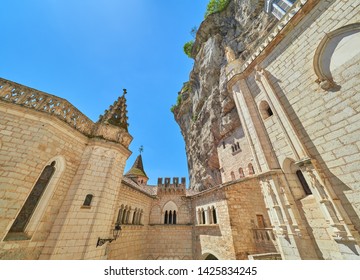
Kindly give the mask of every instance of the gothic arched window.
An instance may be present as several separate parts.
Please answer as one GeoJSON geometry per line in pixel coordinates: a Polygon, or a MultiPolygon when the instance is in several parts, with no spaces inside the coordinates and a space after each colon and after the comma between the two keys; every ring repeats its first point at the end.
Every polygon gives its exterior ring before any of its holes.
{"type": "Polygon", "coordinates": [[[245,177],[244,172],[242,168],[239,168],[239,174],[240,178],[244,178],[245,177]]]}
{"type": "Polygon", "coordinates": [[[255,174],[255,172],[252,164],[250,162],[248,165],[248,171],[249,175],[251,175],[255,174]]]}
{"type": "Polygon", "coordinates": [[[177,220],[176,222],[176,212],[174,209],[173,214],[173,224],[176,224],[177,220]]]}
{"type": "Polygon", "coordinates": [[[54,160],[51,164],[46,166],[34,186],[31,192],[20,211],[15,220],[9,231],[10,232],[24,232],[26,227],[40,200],[53,175],[55,171],[55,166],[56,162],[54,160]]]}
{"type": "Polygon", "coordinates": [[[164,220],[164,224],[168,224],[168,211],[165,211],[164,220]]]}

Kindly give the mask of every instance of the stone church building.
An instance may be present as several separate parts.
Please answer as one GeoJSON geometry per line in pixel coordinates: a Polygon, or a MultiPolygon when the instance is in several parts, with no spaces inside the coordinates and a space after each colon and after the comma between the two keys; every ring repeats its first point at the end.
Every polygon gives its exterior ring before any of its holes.
{"type": "MultiPolygon", "coordinates": [[[[220,60],[223,90],[227,93],[225,104],[233,104],[232,114],[238,119],[237,125],[220,135],[214,143],[216,157],[206,157],[200,165],[194,157],[190,140],[183,128],[189,163],[190,187],[184,178],[159,178],[156,186],[149,185],[141,153],[130,170],[124,172],[125,164],[131,153],[128,148],[133,138],[128,131],[126,100],[126,90],[95,124],[65,99],[0,78],[0,259],[183,259],[360,259],[360,37],[360,5],[355,1],[336,0],[260,1],[233,0],[225,11],[211,15],[200,26],[193,50],[195,61],[208,54],[206,47],[221,49],[225,60],[220,60]],[[258,43],[241,54],[233,43],[217,47],[216,42],[220,35],[204,36],[222,29],[213,28],[222,16],[227,16],[247,4],[249,17],[256,15],[269,18],[271,25],[258,43]],[[205,165],[208,174],[201,177],[199,172],[205,165]]],[[[189,90],[180,92],[183,101],[174,111],[175,119],[189,131],[206,122],[206,117],[217,116],[216,109],[205,106],[198,91],[189,96],[189,90]]]]}

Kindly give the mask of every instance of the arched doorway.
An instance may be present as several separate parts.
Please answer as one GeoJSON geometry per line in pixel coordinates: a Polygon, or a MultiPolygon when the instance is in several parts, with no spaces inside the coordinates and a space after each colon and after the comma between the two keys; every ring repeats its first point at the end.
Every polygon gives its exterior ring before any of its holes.
{"type": "Polygon", "coordinates": [[[206,254],[204,254],[203,257],[204,260],[218,260],[218,258],[214,255],[210,253],[206,254]]]}

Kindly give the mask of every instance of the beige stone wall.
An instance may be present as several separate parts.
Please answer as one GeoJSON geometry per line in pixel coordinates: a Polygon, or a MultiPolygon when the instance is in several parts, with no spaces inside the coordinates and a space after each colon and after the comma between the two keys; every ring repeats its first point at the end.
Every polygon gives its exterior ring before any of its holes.
{"type": "MultiPolygon", "coordinates": [[[[330,33],[360,21],[360,7],[352,1],[321,1],[318,5],[296,26],[287,35],[258,66],[266,70],[269,86],[264,88],[264,79],[255,78],[255,74],[248,77],[246,82],[257,106],[262,99],[269,99],[264,90],[276,94],[271,98],[275,115],[259,124],[266,131],[279,164],[283,168],[287,160],[298,161],[306,156],[310,157],[321,179],[307,179],[309,184],[321,181],[337,209],[332,210],[331,201],[328,207],[318,198],[310,196],[305,198],[297,186],[291,190],[297,206],[305,220],[305,225],[316,242],[314,246],[320,258],[348,259],[358,257],[348,248],[352,247],[358,250],[358,245],[351,238],[359,241],[358,234],[360,227],[360,202],[358,180],[360,157],[360,126],[359,101],[360,53],[356,54],[347,60],[348,54],[336,59],[335,67],[328,49],[320,63],[330,63],[331,74],[336,86],[326,91],[315,81],[319,78],[314,67],[314,58],[321,41],[330,33]],[[335,211],[341,223],[346,223],[352,235],[350,240],[338,242],[330,228],[331,219],[327,211],[335,211]]],[[[345,37],[345,44],[340,43],[341,48],[350,41],[349,32],[345,37]]],[[[253,119],[259,116],[259,108],[253,113],[253,119]]],[[[293,180],[289,178],[290,187],[294,186],[293,180]]],[[[256,151],[261,154],[262,150],[256,147],[256,151]]],[[[291,256],[291,248],[287,247],[288,253],[291,256]]]]}
{"type": "Polygon", "coordinates": [[[235,254],[233,238],[231,231],[231,227],[228,206],[224,189],[213,189],[192,198],[192,215],[195,222],[193,242],[194,259],[205,259],[208,254],[213,254],[217,259],[224,260],[236,259],[236,254],[235,254]],[[217,218],[217,224],[199,224],[197,217],[197,209],[202,208],[207,209],[209,205],[215,206],[217,218]]]}
{"type": "Polygon", "coordinates": [[[146,259],[148,254],[148,228],[151,205],[154,198],[135,189],[122,182],[118,195],[116,212],[114,214],[114,219],[117,219],[118,211],[121,205],[128,206],[133,209],[138,208],[143,210],[143,215],[141,221],[141,225],[121,224],[122,230],[118,239],[110,244],[108,248],[108,259],[125,259],[131,260],[142,259],[146,259]]]}
{"type": "Polygon", "coordinates": [[[65,123],[49,115],[8,103],[0,102],[0,137],[2,144],[0,151],[0,183],[1,187],[0,194],[0,259],[37,259],[42,250],[66,195],[80,163],[80,159],[84,150],[87,139],[82,134],[71,128],[65,123]],[[32,239],[20,241],[3,241],[6,235],[26,199],[45,166],[54,160],[56,161],[57,175],[55,186],[48,185],[53,191],[46,202],[41,213],[35,213],[30,221],[33,229],[29,233],[32,239]],[[36,221],[32,222],[34,217],[36,221]]]}
{"type": "Polygon", "coordinates": [[[227,201],[231,227],[231,231],[234,243],[234,247],[236,255],[236,259],[248,259],[248,255],[270,253],[277,253],[276,245],[276,241],[273,235],[273,231],[265,205],[263,196],[261,192],[259,180],[256,178],[247,179],[235,182],[226,187],[226,195],[228,199],[227,201]],[[263,218],[264,222],[264,228],[257,219],[260,214],[263,218]]]}
{"type": "Polygon", "coordinates": [[[242,168],[245,176],[249,176],[248,164],[252,162],[251,160],[252,156],[248,141],[246,138],[242,127],[239,127],[229,136],[219,143],[217,148],[219,159],[222,178],[222,182],[228,182],[233,180],[231,173],[233,171],[235,179],[239,179],[240,177],[239,169],[242,168]],[[231,148],[234,147],[238,144],[239,148],[237,146],[235,151],[231,148]]]}
{"type": "Polygon", "coordinates": [[[105,246],[96,247],[98,238],[112,238],[112,230],[115,226],[114,215],[117,206],[116,199],[121,181],[125,163],[128,154],[116,144],[108,143],[100,139],[91,139],[85,151],[80,165],[76,175],[71,185],[71,190],[67,195],[63,204],[55,225],[60,227],[54,227],[48,240],[49,249],[55,247],[51,252],[45,251],[40,258],[61,259],[99,259],[106,258],[105,246]],[[94,196],[90,207],[83,207],[84,200],[87,194],[91,194],[94,196]]]}
{"type": "Polygon", "coordinates": [[[147,238],[147,259],[171,259],[186,260],[193,259],[192,248],[192,241],[193,237],[192,228],[194,228],[190,225],[150,225],[148,229],[147,238]]]}

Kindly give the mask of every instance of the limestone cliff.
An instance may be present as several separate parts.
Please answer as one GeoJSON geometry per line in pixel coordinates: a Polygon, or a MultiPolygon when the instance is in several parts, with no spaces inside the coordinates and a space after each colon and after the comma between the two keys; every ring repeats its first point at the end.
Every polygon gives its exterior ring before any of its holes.
{"type": "Polygon", "coordinates": [[[226,89],[225,67],[228,61],[235,59],[245,60],[267,32],[271,29],[275,22],[274,18],[264,13],[264,1],[258,0],[232,0],[225,10],[208,16],[202,23],[197,32],[195,42],[192,49],[192,55],[195,61],[188,81],[179,93],[180,103],[174,109],[174,116],[181,129],[185,142],[190,178],[190,188],[199,191],[218,185],[221,181],[217,148],[220,141],[240,125],[240,121],[237,115],[236,107],[231,94],[226,89]]]}

